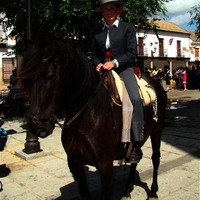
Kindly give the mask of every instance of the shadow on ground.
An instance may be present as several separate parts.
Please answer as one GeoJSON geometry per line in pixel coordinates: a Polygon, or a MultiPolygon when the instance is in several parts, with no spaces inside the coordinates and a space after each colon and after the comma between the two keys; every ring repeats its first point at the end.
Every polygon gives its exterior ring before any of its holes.
{"type": "Polygon", "coordinates": [[[162,136],[162,141],[163,141],[194,156],[199,158],[200,156],[200,145],[199,147],[200,139],[200,131],[199,133],[200,127],[200,100],[193,100],[189,101],[187,100],[183,101],[184,97],[181,97],[182,100],[176,104],[171,105],[173,109],[167,109],[166,113],[165,124],[165,125],[162,136]]]}
{"type": "Polygon", "coordinates": [[[6,164],[2,164],[1,166],[0,164],[0,178],[5,177],[9,175],[11,171],[7,166],[6,168],[6,164]]]}
{"type": "MultiPolygon", "coordinates": [[[[114,200],[121,199],[121,196],[125,188],[127,180],[128,180],[128,176],[130,168],[131,167],[127,166],[125,172],[124,169],[120,166],[114,166],[114,170],[113,185],[111,199],[114,200]]],[[[91,197],[91,199],[100,200],[101,198],[100,181],[98,172],[96,170],[95,172],[87,171],[87,176],[89,184],[89,189],[91,197]],[[93,180],[94,179],[92,182],[91,178],[91,176],[93,180]]],[[[80,200],[78,188],[76,183],[74,182],[72,183],[64,186],[60,188],[61,194],[61,196],[54,199],[55,200],[80,200]],[[75,197],[71,197],[73,192],[75,197]]],[[[149,196],[150,190],[148,187],[147,183],[141,181],[138,171],[136,171],[136,173],[134,181],[134,185],[136,185],[144,189],[146,193],[147,197],[149,196]]]]}

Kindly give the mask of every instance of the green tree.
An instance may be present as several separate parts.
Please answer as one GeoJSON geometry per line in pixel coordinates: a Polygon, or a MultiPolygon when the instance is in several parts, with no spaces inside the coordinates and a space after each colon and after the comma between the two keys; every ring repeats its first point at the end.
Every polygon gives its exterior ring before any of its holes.
{"type": "Polygon", "coordinates": [[[189,25],[196,25],[196,27],[197,27],[195,31],[197,38],[198,39],[200,39],[200,3],[191,8],[191,10],[189,11],[191,18],[190,23],[189,21],[189,25]]]}
{"type": "MultiPolygon", "coordinates": [[[[80,44],[85,51],[88,51],[89,44],[92,32],[97,25],[102,22],[102,17],[101,13],[95,13],[94,10],[98,5],[98,0],[88,1],[90,0],[39,0],[32,0],[32,14],[31,18],[32,35],[32,40],[37,34],[38,30],[49,30],[59,32],[76,39],[80,44]]],[[[166,15],[167,10],[164,4],[171,0],[127,0],[124,7],[124,11],[122,17],[125,20],[133,23],[139,27],[152,28],[156,28],[154,21],[158,12],[166,15]],[[150,17],[153,19],[150,24],[148,18],[150,17]]],[[[18,34],[22,34],[22,33],[26,35],[27,31],[27,16],[28,0],[0,0],[0,12],[5,13],[7,19],[1,19],[0,24],[4,23],[4,26],[8,28],[13,27],[12,35],[18,34]]]]}

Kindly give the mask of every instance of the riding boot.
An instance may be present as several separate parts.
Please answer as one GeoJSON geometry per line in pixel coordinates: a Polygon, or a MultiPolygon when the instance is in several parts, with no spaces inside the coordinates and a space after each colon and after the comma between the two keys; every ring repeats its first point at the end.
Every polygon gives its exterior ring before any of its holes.
{"type": "Polygon", "coordinates": [[[138,163],[141,159],[143,155],[141,148],[141,142],[139,141],[135,142],[134,143],[134,148],[133,146],[132,151],[130,155],[130,156],[127,161],[130,163],[138,163]]]}

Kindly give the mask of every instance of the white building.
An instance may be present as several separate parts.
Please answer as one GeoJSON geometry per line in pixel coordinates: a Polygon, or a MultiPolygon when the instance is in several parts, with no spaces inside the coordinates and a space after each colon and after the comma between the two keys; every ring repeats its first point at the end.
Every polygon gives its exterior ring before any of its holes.
{"type": "Polygon", "coordinates": [[[13,53],[12,47],[16,44],[16,38],[14,37],[6,37],[9,35],[9,31],[4,31],[2,26],[0,24],[0,89],[7,89],[7,86],[9,82],[10,76],[12,72],[12,71],[16,66],[16,59],[14,54],[13,53]]]}
{"type": "Polygon", "coordinates": [[[197,36],[195,35],[195,31],[190,31],[191,34],[190,39],[191,37],[190,44],[190,48],[191,52],[190,57],[190,64],[193,65],[200,65],[200,39],[197,39],[197,36]]]}
{"type": "MultiPolygon", "coordinates": [[[[138,54],[139,66],[142,68],[147,67],[151,67],[155,66],[161,68],[165,71],[165,67],[170,67],[171,70],[181,66],[200,65],[200,42],[195,40],[194,36],[190,32],[171,22],[161,20],[156,23],[158,23],[157,36],[153,30],[149,30],[147,34],[145,35],[143,30],[138,31],[136,26],[138,45],[138,54]]],[[[8,84],[10,75],[12,71],[16,66],[16,60],[15,56],[12,52],[11,48],[16,44],[16,38],[11,38],[5,39],[8,32],[5,33],[0,25],[0,90],[6,88],[8,84]]]]}
{"type": "MultiPolygon", "coordinates": [[[[190,37],[191,33],[188,31],[180,27],[174,23],[161,20],[157,22],[158,27],[157,32],[158,38],[153,30],[148,31],[147,35],[144,35],[144,30],[140,30],[137,34],[138,42],[138,54],[139,60],[143,62],[143,67],[151,67],[155,66],[163,69],[167,66],[169,66],[171,70],[177,68],[181,66],[188,66],[195,63],[196,58],[200,56],[197,53],[200,47],[200,46],[195,46],[196,50],[196,55],[194,56],[193,42],[190,37]]],[[[137,33],[138,31],[136,27],[137,33]]]]}

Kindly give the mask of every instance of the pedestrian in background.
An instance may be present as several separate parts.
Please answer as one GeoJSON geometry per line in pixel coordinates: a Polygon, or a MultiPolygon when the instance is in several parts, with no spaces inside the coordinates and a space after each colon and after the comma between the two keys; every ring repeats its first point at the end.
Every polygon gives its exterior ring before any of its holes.
{"type": "Polygon", "coordinates": [[[156,76],[158,72],[158,70],[156,66],[154,66],[152,71],[150,75],[152,76],[150,77],[153,77],[155,79],[158,77],[156,76]]]}
{"type": "Polygon", "coordinates": [[[187,90],[187,73],[186,68],[183,68],[182,71],[182,86],[184,91],[187,90]]]}
{"type": "Polygon", "coordinates": [[[13,68],[12,73],[10,76],[10,80],[8,88],[9,90],[17,84],[17,71],[18,70],[14,69],[13,68]]]}
{"type": "Polygon", "coordinates": [[[165,78],[166,84],[166,90],[167,90],[171,89],[170,82],[172,78],[172,74],[169,68],[166,68],[165,78]]]}
{"type": "Polygon", "coordinates": [[[163,87],[164,72],[163,74],[162,68],[159,68],[157,73],[156,75],[156,79],[163,87]]]}

